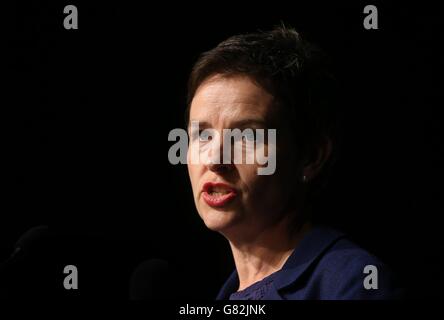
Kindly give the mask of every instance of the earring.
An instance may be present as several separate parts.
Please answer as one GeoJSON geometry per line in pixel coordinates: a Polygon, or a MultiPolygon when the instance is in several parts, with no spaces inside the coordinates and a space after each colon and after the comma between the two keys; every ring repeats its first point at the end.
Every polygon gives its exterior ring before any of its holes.
{"type": "Polygon", "coordinates": [[[306,175],[303,175],[302,180],[304,182],[308,181],[307,180],[307,179],[306,175]]]}

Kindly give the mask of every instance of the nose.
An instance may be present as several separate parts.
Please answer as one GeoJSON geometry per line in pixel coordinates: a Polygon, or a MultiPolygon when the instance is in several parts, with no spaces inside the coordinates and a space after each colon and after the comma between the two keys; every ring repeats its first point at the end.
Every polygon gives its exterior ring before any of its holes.
{"type": "MultiPolygon", "coordinates": [[[[226,158],[224,162],[224,143],[221,135],[212,142],[213,144],[209,154],[211,161],[207,164],[207,168],[211,171],[220,174],[227,173],[233,170],[234,166],[233,161],[233,154],[230,154],[225,155],[226,158]]],[[[232,153],[232,149],[231,152],[232,153]]]]}
{"type": "Polygon", "coordinates": [[[220,164],[208,164],[207,166],[209,170],[215,173],[222,174],[228,173],[229,172],[233,170],[233,164],[226,164],[222,163],[220,164]]]}

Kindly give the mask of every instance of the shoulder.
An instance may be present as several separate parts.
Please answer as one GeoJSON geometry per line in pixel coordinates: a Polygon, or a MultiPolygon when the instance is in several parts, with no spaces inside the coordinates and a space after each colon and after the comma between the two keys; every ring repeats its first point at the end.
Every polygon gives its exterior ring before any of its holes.
{"type": "MultiPolygon", "coordinates": [[[[376,257],[351,241],[342,233],[330,228],[322,227],[316,227],[306,234],[280,270],[274,274],[272,290],[267,293],[266,299],[328,300],[352,300],[397,299],[401,297],[400,287],[390,269],[376,257]]],[[[235,291],[238,285],[237,271],[234,271],[219,292],[218,299],[227,299],[231,293],[235,291]]]]}
{"type": "Polygon", "coordinates": [[[399,293],[394,282],[393,275],[389,268],[375,256],[352,242],[346,238],[341,238],[316,259],[310,269],[309,274],[306,278],[306,294],[316,299],[338,299],[342,300],[357,299],[394,299],[398,297],[399,293]]]}
{"type": "Polygon", "coordinates": [[[342,271],[336,276],[348,277],[357,274],[362,274],[366,265],[374,265],[378,267],[385,268],[385,265],[375,256],[352,242],[346,238],[344,238],[339,240],[327,250],[324,254],[319,257],[318,268],[323,269],[325,274],[328,274],[335,271],[342,271]]]}

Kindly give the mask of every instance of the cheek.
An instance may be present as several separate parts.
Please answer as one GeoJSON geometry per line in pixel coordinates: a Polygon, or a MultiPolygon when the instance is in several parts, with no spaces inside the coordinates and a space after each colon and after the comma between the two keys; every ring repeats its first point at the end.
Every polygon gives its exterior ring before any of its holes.
{"type": "Polygon", "coordinates": [[[198,165],[194,165],[188,164],[188,172],[192,187],[194,193],[195,192],[197,187],[199,174],[199,170],[198,165]]]}
{"type": "Polygon", "coordinates": [[[244,165],[237,165],[236,168],[239,175],[239,179],[242,185],[242,189],[244,193],[243,198],[248,200],[254,197],[257,193],[259,189],[263,188],[262,181],[264,177],[257,174],[258,165],[244,165]]]}
{"type": "Polygon", "coordinates": [[[267,207],[268,210],[270,206],[279,206],[285,196],[285,185],[282,181],[280,176],[276,174],[272,175],[258,175],[257,170],[258,166],[254,165],[243,165],[238,168],[244,191],[244,200],[249,207],[255,207],[259,208],[263,207],[267,207]]]}

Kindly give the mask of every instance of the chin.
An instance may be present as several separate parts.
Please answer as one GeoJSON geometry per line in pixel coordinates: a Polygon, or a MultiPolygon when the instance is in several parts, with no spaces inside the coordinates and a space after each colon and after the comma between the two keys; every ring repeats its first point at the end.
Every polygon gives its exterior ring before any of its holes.
{"type": "Polygon", "coordinates": [[[212,208],[206,208],[201,211],[201,216],[207,228],[213,231],[221,232],[234,225],[235,219],[235,213],[231,211],[225,211],[219,210],[212,208]]]}

